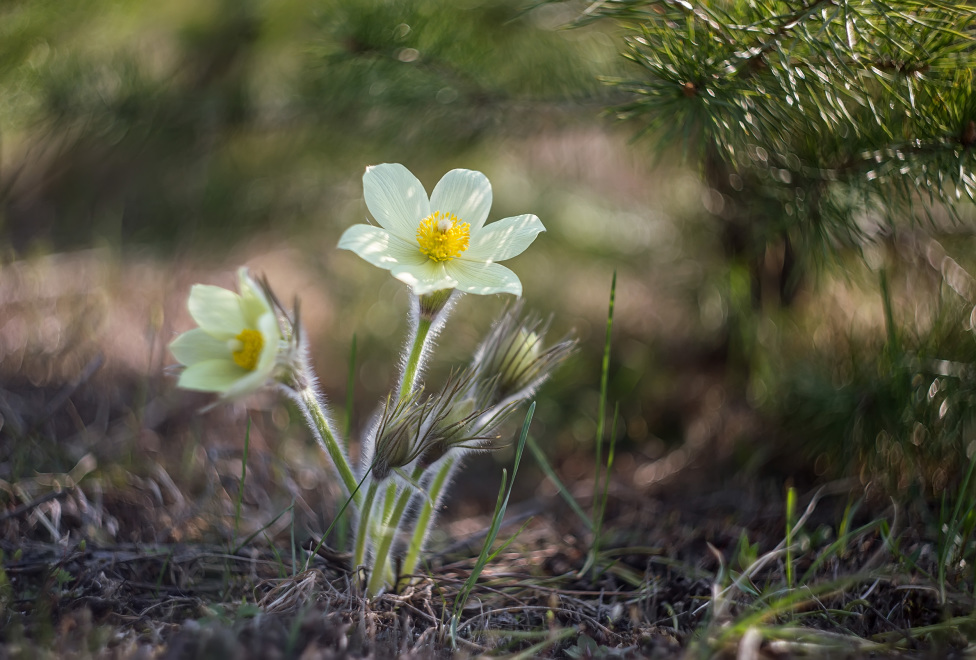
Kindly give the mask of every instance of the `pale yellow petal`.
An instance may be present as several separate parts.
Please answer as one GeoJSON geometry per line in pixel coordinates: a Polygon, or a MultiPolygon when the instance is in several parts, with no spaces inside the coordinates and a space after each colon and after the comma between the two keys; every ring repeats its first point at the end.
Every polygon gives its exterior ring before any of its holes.
{"type": "Polygon", "coordinates": [[[191,315],[199,327],[219,339],[226,339],[234,337],[242,331],[247,325],[242,309],[240,296],[233,292],[220,287],[196,284],[192,287],[188,301],[188,308],[191,315]]]}
{"type": "Polygon", "coordinates": [[[197,363],[211,360],[228,359],[231,354],[226,341],[219,340],[200,328],[195,328],[178,336],[169,346],[171,352],[178,362],[187,366],[197,363]]]}

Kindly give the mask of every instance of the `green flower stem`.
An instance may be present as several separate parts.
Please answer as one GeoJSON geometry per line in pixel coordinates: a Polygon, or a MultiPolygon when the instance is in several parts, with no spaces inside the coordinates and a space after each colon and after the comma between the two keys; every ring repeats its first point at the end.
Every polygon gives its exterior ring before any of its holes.
{"type": "MultiPolygon", "coordinates": [[[[343,448],[337,440],[319,397],[313,386],[306,386],[299,389],[286,388],[295,402],[301,408],[321,447],[329,456],[335,466],[344,486],[347,497],[352,497],[354,502],[358,507],[364,498],[358,488],[358,482],[351,469],[343,448]]],[[[314,382],[314,379],[306,379],[306,382],[314,382]]]]}
{"type": "Polygon", "coordinates": [[[434,508],[447,481],[449,475],[458,457],[453,456],[446,459],[434,477],[429,490],[428,496],[425,500],[415,525],[406,556],[402,565],[401,573],[407,576],[413,575],[416,569],[423,544],[427,537],[432,520],[434,508]]]}
{"type": "Polygon", "coordinates": [[[418,321],[417,328],[412,345],[406,360],[399,392],[399,399],[403,399],[413,391],[427,340],[432,324],[432,320],[421,316],[418,321]]]}
{"type": "Polygon", "coordinates": [[[368,534],[368,527],[370,523],[370,516],[378,485],[374,479],[370,484],[366,492],[360,511],[360,517],[358,525],[351,568],[355,571],[361,566],[365,564],[366,541],[368,534]]]}
{"type": "Polygon", "coordinates": [[[397,491],[392,480],[386,492],[379,543],[373,558],[373,566],[369,576],[367,591],[369,595],[377,595],[380,589],[390,581],[388,574],[390,572],[388,564],[390,550],[398,527],[411,495],[409,487],[405,487],[399,498],[395,497],[397,491]]]}

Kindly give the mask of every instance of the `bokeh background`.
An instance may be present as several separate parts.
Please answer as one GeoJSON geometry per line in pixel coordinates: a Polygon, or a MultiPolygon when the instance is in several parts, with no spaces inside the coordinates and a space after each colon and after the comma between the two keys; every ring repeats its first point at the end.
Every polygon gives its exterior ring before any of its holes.
{"type": "MultiPolygon", "coordinates": [[[[662,147],[669,121],[658,118],[650,137],[637,135],[645,125],[618,121],[630,92],[606,81],[640,76],[638,66],[622,57],[624,28],[610,21],[571,26],[588,5],[568,2],[530,6],[514,0],[230,1],[10,0],[0,7],[0,479],[11,502],[82,477],[102,483],[117,525],[91,524],[107,541],[205,538],[232,525],[245,434],[251,441],[243,526],[275,535],[289,533],[288,506],[307,530],[328,527],[338,491],[323,460],[286,404],[270,395],[200,413],[210,398],[175,390],[166,344],[191,325],[184,299],[196,281],[232,287],[238,264],[265,275],[285,302],[298,297],[324,391],[354,439],[392,383],[406,327],[407,290],[386,273],[335,247],[343,229],[366,218],[360,178],[367,164],[400,161],[429,189],[452,167],[482,170],[494,185],[491,220],[531,211],[548,229],[527,252],[507,264],[521,276],[527,305],[552,318],[552,339],[575,332],[581,348],[541,394],[532,431],[565,481],[585,493],[592,478],[600,372],[611,280],[618,273],[608,400],[620,406],[614,486],[644,493],[678,478],[710,486],[764,475],[804,484],[843,477],[887,491],[939,492],[958,482],[968,454],[970,241],[969,208],[924,225],[884,223],[865,209],[856,238],[843,242],[827,232],[820,243],[766,240],[730,248],[729,190],[715,189],[679,139],[662,147]]],[[[463,298],[441,340],[426,381],[435,388],[470,352],[506,301],[501,296],[463,298]]],[[[462,513],[490,509],[507,452],[499,451],[461,482],[451,507],[462,513]]],[[[779,232],[787,204],[771,196],[763,214],[779,232]]],[[[553,488],[528,466],[521,495],[553,488]]],[[[749,153],[759,170],[768,159],[761,149],[749,153]]]]}

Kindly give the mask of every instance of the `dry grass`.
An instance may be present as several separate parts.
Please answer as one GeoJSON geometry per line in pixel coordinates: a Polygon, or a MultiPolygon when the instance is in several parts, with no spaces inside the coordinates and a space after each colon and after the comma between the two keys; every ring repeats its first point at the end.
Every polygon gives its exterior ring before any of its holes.
{"type": "MultiPolygon", "coordinates": [[[[946,602],[939,602],[935,542],[924,518],[869,497],[858,512],[844,516],[857,482],[832,483],[795,527],[790,557],[798,583],[787,585],[783,483],[755,472],[736,476],[734,445],[743,435],[775,443],[744,402],[706,397],[692,408],[685,446],[653,461],[634,449],[619,456],[611,487],[597,571],[581,573],[591,541],[588,530],[537,472],[520,474],[522,495],[501,535],[506,539],[531,518],[516,542],[484,571],[451,637],[449,622],[456,596],[470,572],[491,517],[486,503],[493,495],[490,460],[465,476],[462,500],[450,506],[425,572],[398,591],[369,601],[359,597],[346,555],[326,548],[309,557],[338,505],[339,492],[324,461],[279,401],[258,398],[249,411],[225,405],[199,415],[206,398],[177,392],[162,373],[168,336],[187,324],[181,304],[190,282],[220,277],[181,266],[176,280],[149,264],[120,264],[82,255],[18,264],[4,279],[0,400],[0,548],[4,552],[0,580],[0,656],[67,658],[312,658],[510,655],[516,657],[695,657],[782,658],[806,654],[924,656],[970,651],[974,632],[971,568],[951,566],[946,602]],[[241,464],[248,417],[251,421],[247,476],[241,492],[241,464]]],[[[556,458],[555,465],[584,509],[591,507],[590,456],[574,450],[556,458]]],[[[314,277],[279,252],[265,258],[293,290],[314,277]]],[[[328,326],[332,304],[327,294],[308,299],[306,318],[328,326]]],[[[696,392],[714,392],[715,377],[702,372],[696,392]]],[[[341,389],[344,373],[330,373],[325,389],[341,389]]],[[[817,497],[813,488],[799,502],[805,508],[817,497]]]]}

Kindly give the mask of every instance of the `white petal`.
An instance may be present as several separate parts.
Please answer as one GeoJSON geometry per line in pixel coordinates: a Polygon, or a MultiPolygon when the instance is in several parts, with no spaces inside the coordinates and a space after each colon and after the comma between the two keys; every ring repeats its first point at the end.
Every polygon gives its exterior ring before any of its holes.
{"type": "Polygon", "coordinates": [[[250,277],[246,268],[242,267],[238,271],[239,287],[242,312],[248,327],[255,327],[257,320],[267,313],[274,313],[271,305],[267,298],[263,289],[250,277]]]}
{"type": "Polygon", "coordinates": [[[498,293],[509,293],[521,297],[522,289],[521,282],[515,273],[509,269],[496,263],[475,263],[458,260],[454,260],[448,263],[446,270],[451,276],[457,280],[456,289],[463,292],[484,295],[498,293]]]}
{"type": "Polygon", "coordinates": [[[419,265],[429,260],[420,250],[416,243],[410,243],[380,228],[367,225],[353,225],[344,232],[338,244],[339,248],[353,251],[371,264],[388,270],[398,265],[406,264],[419,265]]]}
{"type": "Polygon", "coordinates": [[[398,265],[391,269],[393,275],[410,286],[414,294],[421,295],[434,291],[453,288],[458,282],[446,272],[444,262],[437,262],[430,260],[426,260],[420,265],[398,265]]]}
{"type": "Polygon", "coordinates": [[[481,228],[487,218],[492,202],[492,192],[490,182],[482,172],[463,169],[454,169],[445,174],[435,187],[431,195],[430,204],[431,210],[455,214],[459,220],[470,224],[472,234],[481,228]]]}
{"type": "Polygon", "coordinates": [[[244,376],[236,381],[223,391],[221,395],[225,399],[231,399],[238,398],[259,390],[266,386],[269,381],[268,374],[264,374],[256,369],[254,371],[246,372],[244,376]]]}
{"type": "Polygon", "coordinates": [[[545,228],[537,216],[529,214],[499,220],[488,225],[471,237],[471,245],[461,256],[461,260],[486,262],[501,261],[514,257],[523,252],[545,228]]]}
{"type": "Polygon", "coordinates": [[[250,373],[236,364],[230,359],[210,360],[194,364],[186,368],[179,377],[178,386],[185,389],[210,392],[225,392],[232,388],[238,381],[250,373]]]}
{"type": "Polygon", "coordinates": [[[430,207],[426,192],[419,180],[405,167],[399,164],[382,164],[368,167],[363,177],[364,195],[367,207],[375,219],[383,228],[404,239],[413,239],[421,220],[431,214],[430,207]]]}
{"type": "Polygon", "coordinates": [[[218,339],[228,339],[239,334],[247,325],[242,311],[241,300],[240,296],[228,290],[216,286],[202,285],[197,284],[192,287],[188,301],[188,309],[195,322],[204,330],[213,335],[218,339]]]}
{"type": "Polygon", "coordinates": [[[195,328],[180,335],[169,345],[169,349],[178,362],[187,366],[200,362],[219,359],[230,359],[231,353],[226,342],[215,338],[202,329],[195,328]]]}
{"type": "Polygon", "coordinates": [[[257,328],[261,334],[264,342],[260,356],[254,372],[264,373],[266,377],[269,376],[274,368],[279,350],[279,346],[281,338],[280,330],[276,316],[272,313],[267,313],[259,319],[257,328]]]}

